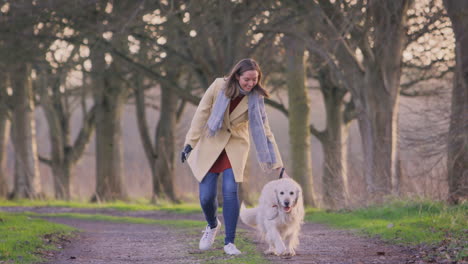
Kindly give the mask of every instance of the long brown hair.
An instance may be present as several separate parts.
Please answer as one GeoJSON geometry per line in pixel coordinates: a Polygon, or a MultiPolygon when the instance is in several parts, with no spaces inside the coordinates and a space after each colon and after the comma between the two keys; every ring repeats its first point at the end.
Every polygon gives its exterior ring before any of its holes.
{"type": "Polygon", "coordinates": [[[247,58],[239,61],[232,69],[229,75],[224,78],[227,80],[225,93],[226,97],[231,99],[235,98],[240,94],[237,87],[238,83],[237,77],[240,77],[244,72],[254,70],[258,72],[258,80],[256,86],[251,91],[255,90],[261,95],[268,98],[269,94],[263,87],[261,82],[262,78],[262,72],[257,62],[251,58],[247,58]]]}

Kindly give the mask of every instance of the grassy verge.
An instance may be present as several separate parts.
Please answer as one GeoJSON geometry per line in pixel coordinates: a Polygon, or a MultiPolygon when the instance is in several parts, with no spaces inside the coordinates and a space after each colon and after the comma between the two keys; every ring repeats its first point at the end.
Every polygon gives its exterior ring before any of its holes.
{"type": "Polygon", "coordinates": [[[467,219],[468,203],[456,206],[448,206],[442,203],[430,202],[418,202],[398,201],[382,206],[365,208],[347,212],[327,212],[314,209],[308,209],[306,217],[306,221],[323,223],[340,228],[357,229],[366,234],[377,236],[385,240],[402,244],[411,245],[421,244],[422,243],[436,245],[443,243],[450,248],[461,248],[458,258],[466,258],[468,255],[466,244],[468,240],[467,219]]]}
{"type": "Polygon", "coordinates": [[[120,201],[112,202],[92,203],[80,201],[43,200],[0,200],[0,207],[10,207],[14,206],[31,207],[62,207],[77,208],[100,209],[112,209],[124,211],[148,211],[161,210],[184,214],[193,213],[201,213],[200,205],[192,203],[173,204],[171,203],[162,203],[157,205],[153,204],[146,200],[140,200],[129,202],[120,201]]]}
{"type": "Polygon", "coordinates": [[[204,227],[206,223],[202,221],[190,220],[168,220],[152,219],[136,217],[124,217],[114,216],[99,214],[92,214],[70,213],[41,214],[26,212],[25,215],[36,217],[49,217],[72,218],[85,220],[98,221],[105,221],[122,223],[145,224],[150,224],[167,226],[173,228],[196,228],[200,229],[204,227]]]}
{"type": "Polygon", "coordinates": [[[57,250],[56,243],[65,237],[70,237],[76,229],[63,225],[52,223],[39,219],[32,218],[23,214],[13,214],[0,212],[0,263],[28,263],[40,261],[41,259],[38,253],[45,252],[53,250],[57,250]]]}

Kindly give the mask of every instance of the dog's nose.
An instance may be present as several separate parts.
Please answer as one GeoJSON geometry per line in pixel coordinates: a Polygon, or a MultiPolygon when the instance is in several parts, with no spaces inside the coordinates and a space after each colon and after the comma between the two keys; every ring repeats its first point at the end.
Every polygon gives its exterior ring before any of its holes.
{"type": "Polygon", "coordinates": [[[284,201],[285,207],[289,207],[290,202],[289,201],[285,201],[285,203],[284,201]]]}

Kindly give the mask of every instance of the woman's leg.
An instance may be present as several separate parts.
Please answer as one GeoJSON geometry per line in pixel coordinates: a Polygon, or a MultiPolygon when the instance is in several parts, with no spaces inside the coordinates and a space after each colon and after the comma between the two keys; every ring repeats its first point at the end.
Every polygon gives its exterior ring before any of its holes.
{"type": "Polygon", "coordinates": [[[207,174],[199,185],[199,197],[201,206],[205,216],[207,222],[211,229],[217,227],[217,209],[218,205],[216,197],[217,195],[217,181],[219,173],[213,173],[209,172],[207,174]]]}
{"type": "Polygon", "coordinates": [[[223,175],[223,214],[225,225],[225,231],[226,235],[225,240],[225,245],[230,243],[234,243],[235,236],[237,223],[239,215],[239,207],[238,188],[238,184],[235,180],[232,168],[224,170],[223,175]]]}

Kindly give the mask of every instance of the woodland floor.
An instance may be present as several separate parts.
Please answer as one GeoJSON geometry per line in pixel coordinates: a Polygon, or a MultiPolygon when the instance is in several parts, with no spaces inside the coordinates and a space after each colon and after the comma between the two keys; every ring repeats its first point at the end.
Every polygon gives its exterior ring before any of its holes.
{"type": "MultiPolygon", "coordinates": [[[[46,220],[71,226],[83,230],[70,241],[62,241],[63,250],[48,254],[46,263],[87,263],[91,264],[110,263],[175,263],[202,263],[206,262],[197,255],[197,250],[198,241],[201,231],[184,232],[159,225],[133,224],[51,217],[42,217],[46,220]]],[[[332,229],[324,225],[312,223],[305,223],[301,229],[300,244],[295,257],[285,258],[274,256],[267,256],[269,263],[351,264],[369,264],[386,263],[390,264],[407,263],[457,263],[424,260],[419,247],[406,247],[386,243],[378,239],[359,236],[350,231],[332,229]]],[[[203,220],[202,214],[178,214],[162,211],[120,211],[109,209],[89,209],[42,207],[0,207],[0,211],[17,212],[29,211],[37,213],[72,213],[103,214],[117,216],[141,217],[150,219],[203,220]]],[[[237,229],[245,233],[261,253],[266,248],[265,244],[257,238],[254,231],[240,222],[237,229]]],[[[214,244],[214,250],[223,250],[221,245],[214,244]]]]}

